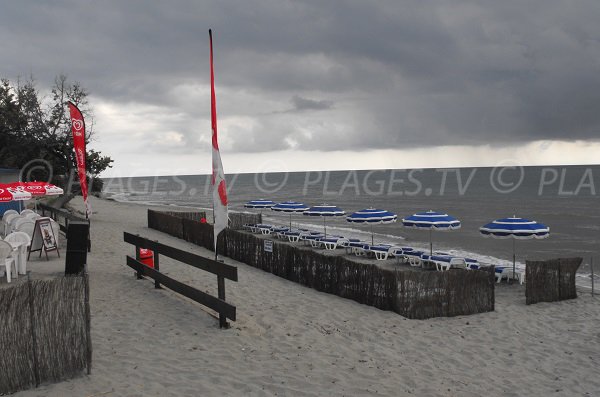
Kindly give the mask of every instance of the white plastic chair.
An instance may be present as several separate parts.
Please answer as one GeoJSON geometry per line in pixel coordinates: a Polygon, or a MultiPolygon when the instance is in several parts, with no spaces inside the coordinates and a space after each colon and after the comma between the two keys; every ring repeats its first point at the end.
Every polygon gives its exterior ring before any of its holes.
{"type": "Polygon", "coordinates": [[[25,209],[19,213],[23,216],[26,216],[24,215],[35,213],[33,210],[29,209],[25,209]]]}
{"type": "Polygon", "coordinates": [[[9,222],[10,227],[10,231],[8,231],[6,235],[10,234],[16,228],[17,222],[22,221],[20,220],[27,219],[23,216],[19,215],[15,217],[11,217],[10,221],[9,222]]]}
{"type": "Polygon", "coordinates": [[[10,256],[13,250],[12,246],[6,241],[0,240],[0,267],[4,267],[7,280],[9,284],[11,281],[11,274],[14,268],[15,272],[16,271],[14,258],[10,256]]]}
{"type": "Polygon", "coordinates": [[[31,222],[31,219],[30,219],[26,217],[22,217],[14,222],[13,231],[14,231],[19,228],[22,224],[27,222],[31,222]]]}
{"type": "Polygon", "coordinates": [[[21,274],[26,274],[26,267],[27,257],[26,253],[30,250],[31,239],[27,233],[23,232],[17,232],[19,231],[11,233],[3,240],[9,243],[13,243],[18,242],[25,243],[25,252],[21,252],[20,263],[15,263],[16,273],[21,274]]]}
{"type": "Polygon", "coordinates": [[[34,220],[41,217],[41,215],[37,213],[33,212],[26,214],[25,217],[31,220],[34,220]]]}
{"type": "Polygon", "coordinates": [[[16,211],[7,215],[5,214],[3,217],[4,228],[3,233],[4,236],[8,235],[12,230],[12,225],[13,220],[18,219],[20,218],[20,214],[16,213],[16,211]]]}
{"type": "Polygon", "coordinates": [[[6,220],[5,219],[8,215],[15,214],[19,215],[18,211],[11,209],[9,209],[4,212],[2,220],[6,220]]]}
{"type": "Polygon", "coordinates": [[[8,234],[8,221],[14,216],[19,214],[16,210],[10,209],[4,212],[0,221],[0,234],[2,237],[8,234]]]}
{"type": "Polygon", "coordinates": [[[30,240],[33,236],[34,229],[35,223],[32,221],[28,221],[30,222],[26,222],[22,223],[16,231],[19,232],[23,232],[27,234],[30,238],[30,240]]]}

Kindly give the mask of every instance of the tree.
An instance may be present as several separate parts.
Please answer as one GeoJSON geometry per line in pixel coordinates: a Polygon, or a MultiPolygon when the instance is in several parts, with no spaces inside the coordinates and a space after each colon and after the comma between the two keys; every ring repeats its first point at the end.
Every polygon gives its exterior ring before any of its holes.
{"type": "MultiPolygon", "coordinates": [[[[67,105],[68,101],[73,102],[81,111],[86,121],[86,146],[93,137],[93,112],[88,100],[88,93],[79,82],[69,83],[66,76],[58,75],[54,82],[49,99],[41,98],[32,77],[23,83],[19,81],[13,86],[8,79],[2,79],[0,86],[0,157],[4,166],[15,167],[27,172],[29,179],[46,180],[54,179],[55,184],[63,184],[71,176],[75,174],[76,165],[71,134],[71,124],[67,105]],[[30,170],[23,169],[32,163],[36,159],[50,167],[35,167],[30,170]]],[[[93,179],[103,171],[111,167],[112,159],[94,150],[87,150],[86,158],[87,169],[92,180],[89,186],[94,186],[93,179]]]]}

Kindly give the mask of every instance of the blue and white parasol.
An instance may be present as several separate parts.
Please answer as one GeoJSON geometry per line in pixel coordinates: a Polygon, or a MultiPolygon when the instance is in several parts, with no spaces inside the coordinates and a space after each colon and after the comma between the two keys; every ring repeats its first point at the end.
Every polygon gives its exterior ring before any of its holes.
{"type": "Polygon", "coordinates": [[[373,224],[387,224],[396,222],[397,218],[397,215],[391,212],[385,210],[370,208],[355,212],[347,217],[346,219],[348,222],[361,224],[368,224],[371,226],[372,244],[374,244],[373,229],[373,224]]]}
{"type": "Polygon", "coordinates": [[[270,200],[262,199],[258,199],[260,200],[253,200],[249,201],[243,205],[246,208],[258,208],[260,209],[269,208],[275,205],[276,203],[270,200]]]}
{"type": "Polygon", "coordinates": [[[293,213],[297,213],[304,212],[310,208],[304,204],[300,202],[292,201],[287,201],[285,202],[278,203],[270,207],[272,211],[290,213],[290,229],[292,228],[291,217],[293,213]]]}
{"type": "Polygon", "coordinates": [[[257,223],[262,223],[262,210],[266,208],[269,208],[276,204],[276,203],[270,200],[263,199],[259,199],[257,200],[252,200],[245,203],[244,206],[246,208],[259,209],[260,217],[260,221],[257,223]]]}
{"type": "Polygon", "coordinates": [[[513,238],[513,280],[516,272],[515,266],[516,261],[515,248],[515,239],[543,239],[549,237],[549,228],[543,224],[526,219],[514,216],[512,217],[499,219],[487,224],[480,228],[480,233],[485,237],[490,237],[502,239],[513,238]]]}
{"type": "Polygon", "coordinates": [[[417,213],[402,220],[403,225],[406,227],[424,230],[429,230],[430,234],[430,256],[433,252],[432,247],[432,230],[441,231],[447,231],[460,229],[461,225],[460,221],[455,218],[444,213],[437,212],[430,210],[431,211],[417,213]]]}
{"type": "Polygon", "coordinates": [[[496,220],[480,228],[481,234],[485,237],[522,239],[543,239],[549,237],[549,228],[546,226],[540,223],[526,219],[513,216],[512,218],[505,218],[496,220]]]}
{"type": "Polygon", "coordinates": [[[329,217],[341,216],[345,215],[345,211],[342,210],[336,206],[324,204],[320,205],[314,206],[310,208],[303,212],[304,215],[309,216],[319,216],[323,217],[324,227],[324,233],[325,237],[327,236],[326,231],[326,218],[329,217]]]}

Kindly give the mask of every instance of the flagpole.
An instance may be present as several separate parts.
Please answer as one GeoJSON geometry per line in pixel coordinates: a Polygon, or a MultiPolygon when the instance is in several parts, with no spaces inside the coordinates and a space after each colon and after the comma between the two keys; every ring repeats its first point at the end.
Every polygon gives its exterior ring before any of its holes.
{"type": "MultiPolygon", "coordinates": [[[[212,29],[209,29],[210,53],[210,61],[211,83],[211,121],[214,122],[212,119],[212,110],[215,105],[214,102],[214,84],[213,65],[213,61],[212,56],[213,58],[212,39],[212,29]]],[[[215,203],[212,199],[213,221],[213,233],[216,233],[215,224],[216,224],[215,207],[215,203]]],[[[215,244],[215,261],[218,261],[218,240],[217,236],[214,236],[215,244]]],[[[213,183],[212,186],[213,192],[215,187],[214,182],[215,175],[214,174],[214,165],[213,163],[212,178],[213,183]]],[[[212,133],[214,134],[214,129],[212,133]]]]}
{"type": "Polygon", "coordinates": [[[210,68],[211,90],[211,118],[212,140],[212,176],[211,183],[212,187],[213,211],[213,226],[214,242],[215,260],[218,260],[218,235],[227,228],[228,220],[228,203],[226,181],[220,154],[218,142],[217,123],[216,99],[214,79],[213,45],[212,40],[212,29],[209,29],[210,49],[210,68]]]}

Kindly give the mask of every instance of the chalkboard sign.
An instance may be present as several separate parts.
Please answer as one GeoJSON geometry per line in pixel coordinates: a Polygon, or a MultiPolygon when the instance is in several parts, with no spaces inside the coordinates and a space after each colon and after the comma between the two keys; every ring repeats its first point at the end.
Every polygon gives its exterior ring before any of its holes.
{"type": "Polygon", "coordinates": [[[56,251],[60,258],[60,255],[56,238],[52,225],[51,219],[46,217],[42,218],[38,218],[35,223],[29,255],[33,252],[40,251],[40,258],[43,251],[46,255],[47,260],[49,260],[47,252],[56,251]]]}

